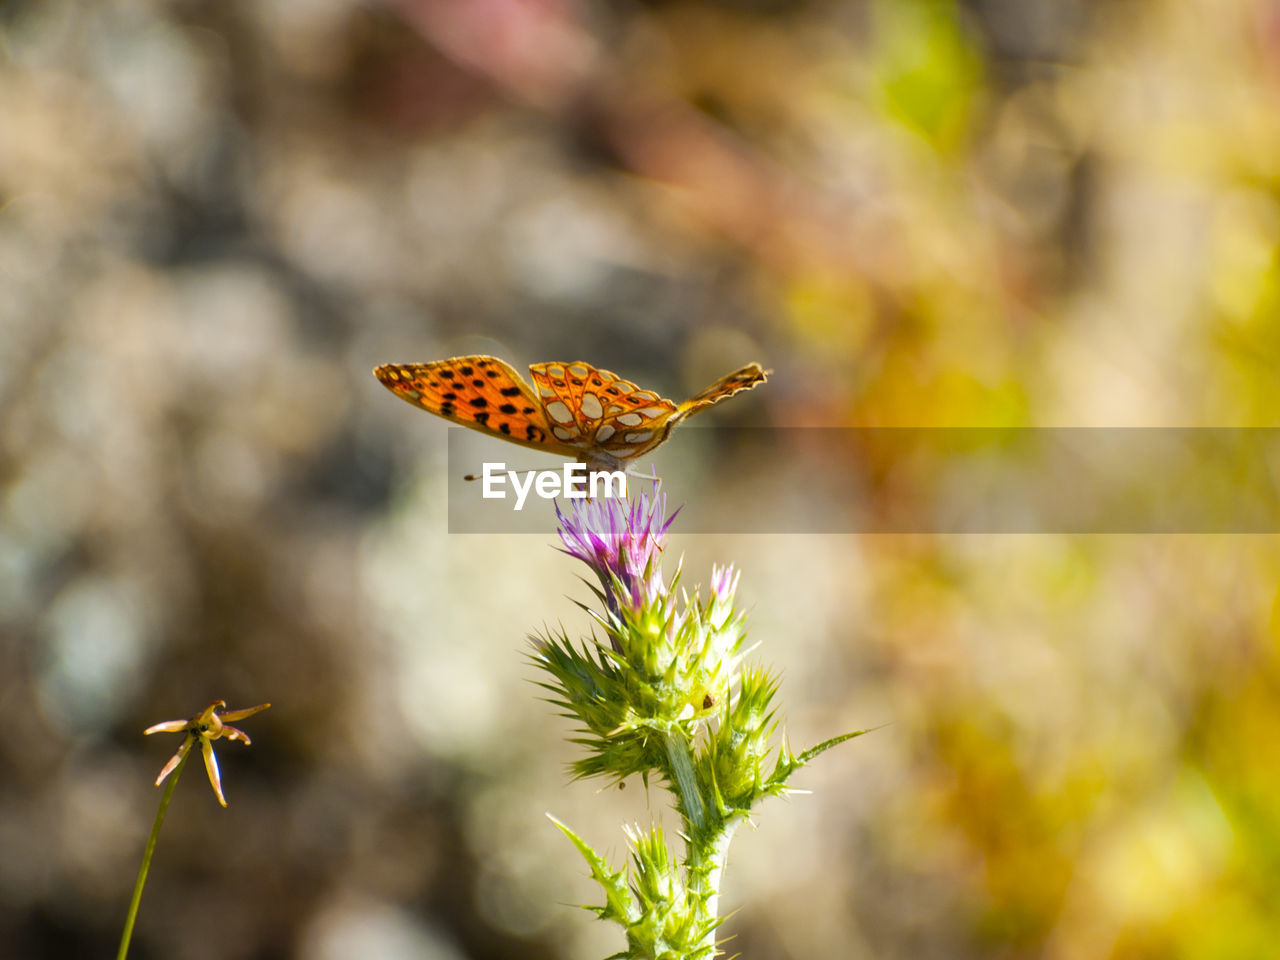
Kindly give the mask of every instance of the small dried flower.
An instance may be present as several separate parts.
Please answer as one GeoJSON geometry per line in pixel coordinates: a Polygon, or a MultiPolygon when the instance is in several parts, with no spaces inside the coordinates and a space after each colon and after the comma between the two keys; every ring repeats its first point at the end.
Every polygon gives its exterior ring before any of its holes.
{"type": "Polygon", "coordinates": [[[251,741],[247,734],[225,722],[241,720],[268,708],[271,703],[265,703],[249,708],[225,712],[226,703],[222,700],[214,700],[201,713],[189,719],[168,721],[156,724],[143,731],[147,735],[158,732],[186,732],[186,738],[161,771],[156,781],[158,787],[178,765],[194,743],[198,741],[201,745],[206,771],[216,796],[221,806],[226,807],[227,803],[222,790],[218,765],[212,746],[212,741],[221,738],[243,741],[247,746],[251,741]]]}

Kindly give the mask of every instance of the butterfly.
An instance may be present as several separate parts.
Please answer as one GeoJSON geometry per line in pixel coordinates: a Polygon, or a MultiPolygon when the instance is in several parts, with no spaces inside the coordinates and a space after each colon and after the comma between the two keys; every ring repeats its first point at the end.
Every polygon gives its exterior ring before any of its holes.
{"type": "Polygon", "coordinates": [[[372,371],[381,383],[404,400],[451,421],[527,447],[577,459],[591,470],[616,471],[663,443],[678,423],[726,398],[767,381],[768,372],[754,362],[723,377],[680,405],[586,362],[550,362],[530,365],[531,387],[511,365],[491,356],[461,356],[423,364],[384,364],[372,371]]]}

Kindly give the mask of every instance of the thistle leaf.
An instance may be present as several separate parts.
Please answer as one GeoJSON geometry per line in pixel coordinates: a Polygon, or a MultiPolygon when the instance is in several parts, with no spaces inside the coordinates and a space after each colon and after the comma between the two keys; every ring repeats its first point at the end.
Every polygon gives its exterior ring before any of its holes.
{"type": "Polygon", "coordinates": [[[570,840],[577,848],[589,865],[593,877],[601,886],[604,891],[606,904],[600,907],[583,906],[596,914],[602,919],[609,919],[626,926],[639,918],[640,912],[632,897],[623,872],[611,870],[606,860],[564,823],[548,813],[548,817],[570,840]]]}

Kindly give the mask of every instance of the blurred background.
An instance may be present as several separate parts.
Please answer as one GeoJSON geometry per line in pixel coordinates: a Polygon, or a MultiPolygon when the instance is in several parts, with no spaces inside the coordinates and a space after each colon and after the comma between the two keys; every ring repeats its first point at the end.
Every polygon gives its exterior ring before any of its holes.
{"type": "MultiPolygon", "coordinates": [[[[218,744],[230,808],[219,809],[198,766],[187,769],[164,827],[134,941],[135,958],[587,958],[622,949],[621,936],[570,905],[599,899],[576,852],[543,816],[548,811],[621,860],[624,823],[661,818],[665,795],[568,781],[570,725],[537,697],[525,636],[549,623],[585,633],[579,570],[542,535],[449,535],[445,424],[387,394],[370,367],[485,351],[515,363],[584,359],[678,400],[752,359],[775,370],[769,384],[704,416],[719,426],[1276,426],[1280,399],[1280,4],[1270,0],[469,0],[7,0],[0,21],[0,955],[18,958],[107,957],[114,949],[159,793],[151,783],[179,738],[140,736],[148,724],[193,714],[213,699],[275,706],[243,724],[255,744],[218,744]]],[[[751,958],[1261,958],[1280,940],[1280,627],[1276,607],[1280,552],[1274,536],[869,536],[682,534],[677,520],[669,550],[693,585],[717,562],[737,562],[760,658],[780,668],[787,732],[797,748],[844,730],[886,724],[796,776],[814,794],[767,804],[735,841],[724,891],[729,948],[751,958]]],[[[733,496],[743,514],[785,509],[804,493],[771,481],[786,448],[735,458],[689,426],[662,453],[703,478],[671,497],[733,496]]],[[[937,491],[884,484],[876,495],[927,500],[937,491]]]]}

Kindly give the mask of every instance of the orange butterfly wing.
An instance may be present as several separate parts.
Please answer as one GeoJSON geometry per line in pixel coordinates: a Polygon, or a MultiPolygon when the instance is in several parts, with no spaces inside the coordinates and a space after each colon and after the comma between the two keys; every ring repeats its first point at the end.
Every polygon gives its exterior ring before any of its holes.
{"type": "Polygon", "coordinates": [[[392,392],[406,401],[453,422],[518,444],[564,456],[579,457],[579,449],[561,442],[552,434],[542,402],[514,368],[497,358],[486,356],[464,356],[423,364],[385,364],[374,369],[374,375],[392,392]]]}
{"type": "Polygon", "coordinates": [[[554,438],[578,450],[580,458],[609,464],[608,458],[621,462],[633,459],[656,447],[665,440],[678,409],[676,404],[617,376],[610,371],[598,369],[582,361],[567,364],[555,362],[531,365],[530,371],[554,438]]]}
{"type": "Polygon", "coordinates": [[[755,362],[727,375],[680,405],[582,361],[533,364],[530,369],[536,393],[510,365],[490,356],[466,356],[423,364],[386,364],[374,369],[375,376],[389,389],[404,400],[451,421],[529,447],[580,460],[596,468],[615,469],[661,445],[679,421],[767,380],[768,372],[755,362]]]}
{"type": "Polygon", "coordinates": [[[764,370],[760,364],[753,362],[727,375],[680,405],[679,409],[681,418],[697,413],[735,394],[752,388],[767,381],[769,371],[764,370]]]}
{"type": "Polygon", "coordinates": [[[735,394],[767,381],[768,372],[755,362],[727,375],[680,405],[582,361],[570,363],[547,363],[531,365],[530,371],[554,438],[578,450],[580,459],[611,467],[610,461],[625,462],[641,456],[665,442],[676,423],[735,394]]]}

